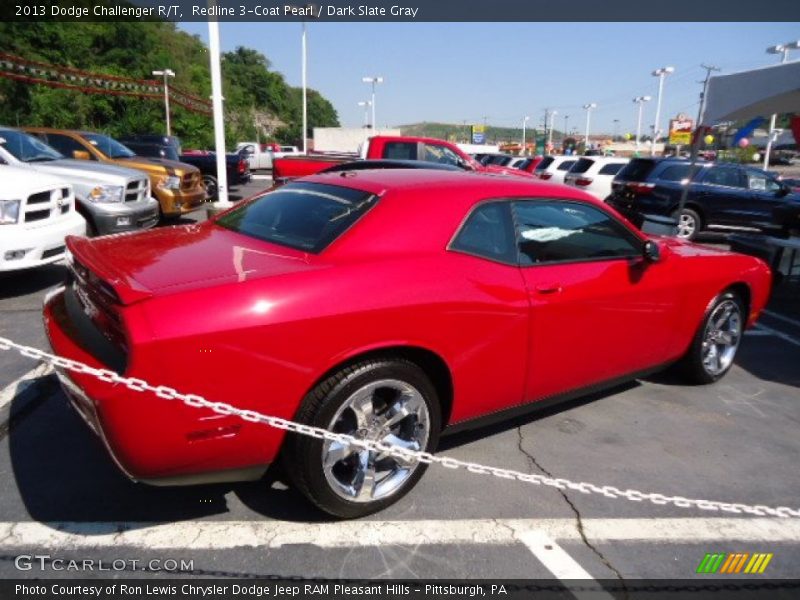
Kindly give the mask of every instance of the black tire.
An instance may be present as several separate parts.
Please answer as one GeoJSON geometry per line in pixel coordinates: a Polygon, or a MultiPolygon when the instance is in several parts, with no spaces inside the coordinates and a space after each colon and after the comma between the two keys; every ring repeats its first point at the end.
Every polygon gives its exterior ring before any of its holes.
{"type": "Polygon", "coordinates": [[[215,176],[207,175],[203,175],[203,183],[207,196],[206,201],[209,202],[216,200],[218,193],[218,182],[215,176]]]}
{"type": "Polygon", "coordinates": [[[746,318],[743,301],[738,294],[730,290],[722,293],[714,299],[694,337],[690,347],[681,362],[681,366],[688,381],[695,384],[709,384],[718,380],[726,374],[732,365],[741,339],[746,318]],[[705,342],[708,334],[709,323],[720,306],[730,302],[736,305],[739,317],[739,333],[733,353],[729,363],[720,372],[714,372],[708,368],[704,361],[705,342]]]}
{"type": "Polygon", "coordinates": [[[688,240],[694,240],[701,231],[703,230],[704,224],[699,214],[694,210],[685,206],[682,210],[675,210],[672,215],[678,224],[678,237],[688,240]],[[694,225],[690,233],[681,235],[682,227],[682,220],[682,216],[686,223],[692,222],[694,225]]]}
{"type": "MultiPolygon", "coordinates": [[[[319,384],[305,397],[295,419],[302,423],[328,429],[339,410],[357,390],[361,390],[364,386],[382,380],[396,380],[414,387],[421,395],[428,412],[429,433],[425,451],[432,452],[436,450],[441,426],[441,412],[439,399],[433,385],[423,370],[415,364],[405,359],[388,357],[363,361],[342,369],[319,384]]],[[[324,441],[298,434],[289,434],[283,446],[282,457],[284,468],[295,487],[322,511],[339,518],[357,518],[379,511],[397,501],[412,489],[426,470],[427,464],[416,462],[407,478],[390,494],[380,499],[356,502],[343,498],[327,480],[323,465],[324,441]]]]}

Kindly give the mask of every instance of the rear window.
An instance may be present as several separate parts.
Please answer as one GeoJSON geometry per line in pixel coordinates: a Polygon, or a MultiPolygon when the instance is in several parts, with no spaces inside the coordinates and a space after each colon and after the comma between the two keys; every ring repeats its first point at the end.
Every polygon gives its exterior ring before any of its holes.
{"type": "Polygon", "coordinates": [[[537,166],[535,170],[540,171],[546,170],[555,159],[551,156],[545,156],[537,166]]]}
{"type": "Polygon", "coordinates": [[[605,165],[599,170],[598,175],[615,175],[624,167],[626,163],[610,163],[605,165]]]}
{"type": "Polygon", "coordinates": [[[619,180],[635,182],[641,182],[646,180],[655,167],[656,163],[655,161],[647,159],[632,159],[624,168],[620,170],[617,176],[619,180]]]}
{"type": "Polygon", "coordinates": [[[586,172],[594,164],[594,160],[586,158],[581,158],[574,164],[570,170],[570,173],[580,174],[586,172]]]}
{"type": "Polygon", "coordinates": [[[567,160],[558,165],[557,170],[561,171],[565,171],[570,170],[573,165],[578,161],[575,160],[567,160]]]}
{"type": "Polygon", "coordinates": [[[410,160],[417,160],[417,143],[399,142],[389,142],[384,145],[383,158],[391,159],[410,160]]]}
{"type": "Polygon", "coordinates": [[[367,192],[336,186],[298,182],[288,184],[253,201],[231,211],[216,220],[217,224],[228,229],[257,239],[312,253],[319,253],[341,235],[377,202],[377,196],[367,192]]]}

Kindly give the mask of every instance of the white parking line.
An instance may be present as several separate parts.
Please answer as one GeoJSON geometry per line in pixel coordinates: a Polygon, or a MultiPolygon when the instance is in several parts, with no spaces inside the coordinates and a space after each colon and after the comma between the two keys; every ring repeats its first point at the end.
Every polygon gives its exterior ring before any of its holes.
{"type": "Polygon", "coordinates": [[[773,318],[781,320],[790,324],[796,327],[800,328],[800,320],[794,319],[773,311],[764,309],[762,313],[767,315],[773,318]]]}
{"type": "Polygon", "coordinates": [[[257,175],[255,174],[251,176],[252,181],[253,180],[269,180],[271,181],[273,179],[271,175],[257,175]]]}
{"type": "MultiPolygon", "coordinates": [[[[278,548],[285,545],[305,544],[325,548],[338,548],[359,546],[469,544],[506,545],[522,542],[534,534],[554,540],[581,541],[574,519],[466,519],[460,520],[380,521],[356,521],[325,523],[300,523],[273,521],[191,521],[172,523],[121,522],[0,522],[0,550],[25,547],[68,548],[73,549],[123,547],[149,549],[217,550],[244,547],[278,548]]],[[[800,519],[758,518],[654,518],[632,519],[586,519],[582,521],[586,538],[592,541],[613,541],[687,543],[708,541],[775,542],[800,542],[800,519]]]]}
{"type": "Polygon", "coordinates": [[[53,370],[51,366],[43,363],[38,365],[8,385],[0,391],[0,410],[9,403],[18,395],[22,393],[31,385],[40,378],[50,374],[53,370]]]}
{"type": "Polygon", "coordinates": [[[755,325],[751,331],[762,331],[768,334],[781,339],[796,346],[800,346],[800,339],[765,325],[760,322],[755,325]]]}

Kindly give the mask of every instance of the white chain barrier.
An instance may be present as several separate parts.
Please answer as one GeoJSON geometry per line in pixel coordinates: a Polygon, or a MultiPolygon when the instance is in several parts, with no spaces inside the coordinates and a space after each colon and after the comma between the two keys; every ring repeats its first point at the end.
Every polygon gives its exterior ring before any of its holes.
{"type": "Polygon", "coordinates": [[[91,367],[83,363],[54,355],[35,348],[18,344],[7,338],[0,337],[0,350],[14,350],[24,356],[74,373],[91,375],[104,382],[120,384],[135,392],[150,392],[165,400],[178,400],[191,407],[208,409],[219,415],[233,415],[249,422],[265,424],[274,428],[319,439],[336,442],[387,455],[405,462],[419,462],[427,464],[437,464],[450,469],[464,469],[471,473],[491,476],[586,494],[597,494],[614,499],[622,498],[634,502],[649,502],[656,505],[673,505],[680,508],[694,508],[708,511],[788,518],[800,516],[800,509],[783,506],[775,507],[686,498],[630,489],[622,490],[613,486],[600,486],[586,482],[575,482],[562,478],[554,478],[433,455],[429,452],[417,451],[377,441],[361,439],[250,410],[239,409],[227,403],[210,401],[198,395],[181,393],[167,386],[154,386],[144,380],[121,376],[113,371],[91,367]]]}

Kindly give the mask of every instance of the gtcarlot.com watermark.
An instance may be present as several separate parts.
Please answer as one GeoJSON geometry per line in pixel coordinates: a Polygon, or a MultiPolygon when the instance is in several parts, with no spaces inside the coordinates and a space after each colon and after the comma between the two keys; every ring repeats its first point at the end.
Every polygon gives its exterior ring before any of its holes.
{"type": "Polygon", "coordinates": [[[14,562],[15,568],[20,571],[102,571],[106,572],[117,571],[184,572],[189,572],[194,570],[193,560],[176,559],[149,559],[145,560],[137,559],[79,559],[63,558],[46,554],[23,554],[15,557],[14,562]]]}

